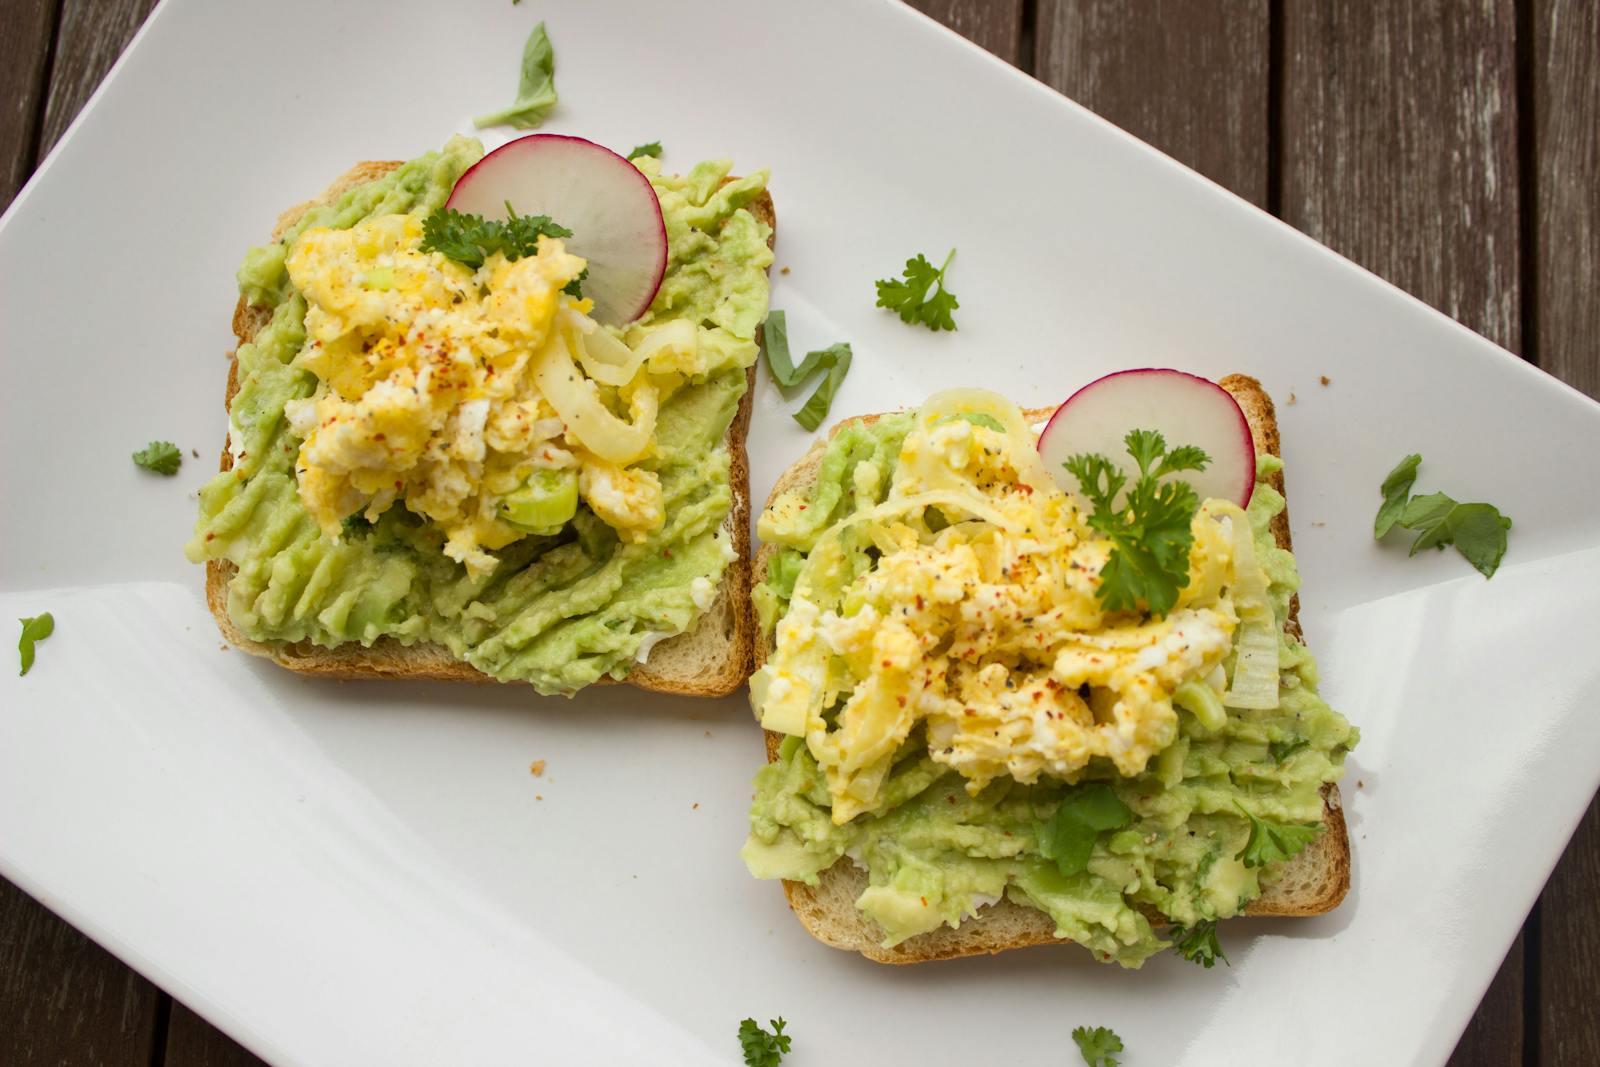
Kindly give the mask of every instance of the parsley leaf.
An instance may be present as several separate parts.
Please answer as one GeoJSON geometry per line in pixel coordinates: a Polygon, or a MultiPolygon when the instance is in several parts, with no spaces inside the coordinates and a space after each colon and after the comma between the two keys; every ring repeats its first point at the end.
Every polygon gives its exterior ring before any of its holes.
{"type": "Polygon", "coordinates": [[[660,158],[663,149],[660,141],[655,141],[636,146],[627,154],[626,159],[633,160],[645,156],[660,158]]]}
{"type": "Polygon", "coordinates": [[[1101,454],[1087,453],[1071,456],[1064,465],[1075,477],[1093,509],[1087,520],[1090,527],[1111,540],[1114,548],[1102,570],[1097,595],[1107,611],[1137,610],[1142,603],[1152,615],[1164,615],[1175,604],[1179,590],[1188,584],[1188,557],[1193,538],[1190,524],[1201,503],[1194,489],[1185,481],[1160,482],[1166,474],[1187,470],[1203,470],[1211,458],[1196,446],[1182,446],[1168,450],[1162,433],[1135,429],[1125,436],[1125,443],[1141,472],[1119,507],[1114,503],[1128,479],[1114,462],[1101,454]]]}
{"type": "Polygon", "coordinates": [[[589,268],[585,266],[580,273],[563,287],[562,292],[576,299],[582,299],[582,284],[588,276],[589,268]]]}
{"type": "Polygon", "coordinates": [[[1180,927],[1171,931],[1174,950],[1185,959],[1210,969],[1218,959],[1231,967],[1217,937],[1217,920],[1203,920],[1190,927],[1180,927]]]}
{"type": "Polygon", "coordinates": [[[746,1018],[740,1022],[738,1035],[745,1063],[750,1067],[777,1067],[783,1056],[790,1051],[791,1037],[783,1033],[785,1020],[781,1017],[768,1022],[773,1029],[770,1033],[759,1026],[753,1018],[746,1018]]]}
{"type": "Polygon", "coordinates": [[[1288,859],[1300,852],[1322,832],[1324,827],[1321,823],[1284,823],[1258,817],[1237,804],[1238,809],[1250,820],[1250,835],[1244,847],[1234,858],[1242,858],[1244,866],[1253,868],[1288,859]]]}
{"type": "Polygon", "coordinates": [[[1090,1067],[1119,1067],[1120,1059],[1114,1054],[1124,1052],[1124,1045],[1119,1036],[1109,1028],[1101,1027],[1088,1028],[1080,1026],[1074,1029],[1071,1034],[1073,1040],[1077,1045],[1084,1061],[1090,1067]]]}
{"type": "Polygon", "coordinates": [[[498,252],[511,261],[536,254],[539,240],[543,237],[565,238],[572,236],[572,231],[554,221],[547,215],[517,215],[509,202],[505,205],[509,216],[505,221],[490,221],[481,216],[444,208],[434,211],[424,220],[421,250],[438,252],[473,269],[480,268],[487,257],[498,252]]]}
{"type": "Polygon", "coordinates": [[[936,270],[927,258],[920,254],[906,262],[903,279],[880,279],[875,282],[877,293],[876,306],[896,311],[905,323],[921,323],[933,331],[957,329],[951,313],[960,306],[956,296],[945,288],[945,274],[956,252],[953,247],[942,265],[936,270]]]}
{"type": "Polygon", "coordinates": [[[832,401],[848,372],[853,356],[849,343],[840,342],[821,350],[809,352],[797,367],[793,362],[788,346],[785,312],[773,309],[763,327],[763,341],[769,372],[786,396],[818,370],[825,371],[824,377],[805,404],[793,417],[806,429],[814,431],[828,415],[832,401]]]}
{"type": "Polygon", "coordinates": [[[1377,514],[1374,526],[1374,537],[1382,539],[1399,519],[1404,508],[1411,488],[1414,483],[1417,469],[1421,461],[1421,454],[1408,454],[1387,476],[1382,483],[1381,490],[1384,501],[1377,514]]]}
{"type": "Polygon", "coordinates": [[[474,125],[479,128],[506,124],[521,129],[537,128],[558,100],[554,82],[555,67],[553,48],[542,20],[532,30],[525,44],[521,60],[520,81],[516,99],[510,106],[473,119],[474,125]]]}
{"type": "Polygon", "coordinates": [[[1507,532],[1512,526],[1512,520],[1493,505],[1481,502],[1460,503],[1441,491],[1417,497],[1409,495],[1421,457],[1418,453],[1406,456],[1386,478],[1382,486],[1384,500],[1374,524],[1375,537],[1380,539],[1396,525],[1417,532],[1409,553],[1412,557],[1427,548],[1441,549],[1452,544],[1470,564],[1487,578],[1493,577],[1507,549],[1507,532]]]}
{"type": "Polygon", "coordinates": [[[20,665],[19,676],[25,676],[35,661],[35,643],[50,637],[54,629],[54,619],[51,613],[47,612],[35,617],[20,619],[22,629],[19,641],[20,665]]]}
{"type": "Polygon", "coordinates": [[[150,442],[145,448],[132,454],[132,460],[139,467],[167,476],[176,475],[182,460],[181,452],[173,443],[159,440],[150,442]]]}
{"type": "Polygon", "coordinates": [[[1094,844],[1100,832],[1120,830],[1132,822],[1132,812],[1108,784],[1091,783],[1076,787],[1061,802],[1050,820],[1036,822],[1035,829],[1040,856],[1053,862],[1063,875],[1070,876],[1087,870],[1094,844]]]}

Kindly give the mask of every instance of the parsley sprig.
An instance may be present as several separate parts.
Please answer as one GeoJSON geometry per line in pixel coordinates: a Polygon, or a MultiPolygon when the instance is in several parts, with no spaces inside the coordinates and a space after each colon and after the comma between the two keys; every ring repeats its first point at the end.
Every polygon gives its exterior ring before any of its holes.
{"type": "Polygon", "coordinates": [[[1493,505],[1483,502],[1461,503],[1441,492],[1420,496],[1410,495],[1422,457],[1414,453],[1405,457],[1386,477],[1380,489],[1384,499],[1374,521],[1374,537],[1380,540],[1396,526],[1418,532],[1410,551],[1412,556],[1427,548],[1441,549],[1452,543],[1466,560],[1487,578],[1493,577],[1507,548],[1507,533],[1513,522],[1493,505]]]}
{"type": "Polygon", "coordinates": [[[1104,1027],[1091,1028],[1080,1026],[1071,1031],[1072,1040],[1077,1044],[1084,1061],[1089,1067],[1119,1067],[1120,1060],[1115,1054],[1124,1052],[1124,1046],[1120,1037],[1111,1029],[1104,1027]]]}
{"type": "Polygon", "coordinates": [[[424,220],[421,250],[438,252],[473,269],[481,267],[488,256],[499,252],[510,261],[536,254],[539,239],[543,237],[568,238],[573,232],[545,215],[518,215],[507,201],[508,218],[504,221],[488,220],[482,216],[444,208],[434,211],[424,220]]]}
{"type": "Polygon", "coordinates": [[[1250,821],[1250,834],[1244,847],[1235,857],[1241,859],[1246,867],[1255,868],[1288,859],[1296,855],[1320,835],[1324,828],[1321,823],[1288,823],[1260,818],[1237,804],[1235,805],[1250,821]]]}
{"type": "Polygon", "coordinates": [[[132,460],[137,466],[165,476],[175,475],[179,469],[182,459],[181,451],[170,441],[151,441],[145,448],[132,453],[132,460]]]}
{"type": "Polygon", "coordinates": [[[1123,439],[1141,474],[1119,506],[1117,499],[1128,479],[1115,462],[1099,453],[1084,453],[1070,457],[1063,466],[1073,474],[1093,508],[1087,524],[1114,543],[1111,554],[1101,572],[1097,596],[1107,611],[1137,610],[1142,606],[1153,615],[1166,615],[1188,582],[1188,555],[1193,542],[1191,523],[1200,503],[1197,492],[1185,481],[1162,481],[1166,476],[1185,471],[1203,471],[1211,457],[1195,445],[1169,449],[1160,431],[1135,429],[1123,439]]]}
{"type": "Polygon", "coordinates": [[[1218,959],[1231,967],[1217,937],[1217,920],[1201,920],[1191,927],[1178,927],[1170,932],[1174,951],[1185,959],[1198,964],[1206,969],[1212,968],[1218,959]]]}
{"type": "Polygon", "coordinates": [[[745,1064],[749,1067],[778,1067],[782,1057],[790,1051],[791,1036],[784,1034],[785,1020],[781,1017],[768,1021],[773,1030],[769,1032],[758,1025],[755,1019],[747,1018],[741,1021],[738,1033],[745,1064]]]}
{"type": "Polygon", "coordinates": [[[876,306],[894,310],[905,323],[923,325],[934,331],[956,329],[952,314],[960,305],[954,293],[945,288],[945,275],[956,253],[953,247],[940,267],[935,268],[924,255],[919,254],[906,262],[902,279],[880,279],[875,282],[877,293],[876,306]]]}
{"type": "Polygon", "coordinates": [[[51,636],[54,629],[54,621],[52,613],[46,612],[39,616],[20,619],[22,630],[19,641],[20,667],[19,676],[25,676],[34,663],[35,657],[35,643],[51,636]]]}

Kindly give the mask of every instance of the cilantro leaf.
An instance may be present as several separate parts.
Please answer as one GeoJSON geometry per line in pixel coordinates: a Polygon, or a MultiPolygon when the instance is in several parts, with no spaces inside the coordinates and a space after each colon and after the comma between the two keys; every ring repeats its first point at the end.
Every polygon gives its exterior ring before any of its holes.
{"type": "Polygon", "coordinates": [[[19,676],[25,676],[35,661],[35,643],[50,637],[54,629],[54,621],[52,613],[46,612],[39,616],[19,619],[22,629],[19,641],[20,665],[19,676]]]}
{"type": "Polygon", "coordinates": [[[1217,937],[1217,920],[1203,920],[1190,927],[1178,927],[1171,932],[1174,950],[1185,959],[1210,969],[1218,959],[1231,967],[1217,937]]]}
{"type": "Polygon", "coordinates": [[[474,125],[479,128],[507,124],[519,129],[537,128],[558,100],[554,82],[555,67],[553,48],[542,20],[532,30],[524,46],[521,62],[519,89],[515,100],[510,106],[473,119],[474,125]]]}
{"type": "Polygon", "coordinates": [[[1405,457],[1386,478],[1382,486],[1384,501],[1375,521],[1375,537],[1380,539],[1396,525],[1417,532],[1409,553],[1413,556],[1428,548],[1442,549],[1452,544],[1470,564],[1488,579],[1495,573],[1507,549],[1507,532],[1512,526],[1512,520],[1493,505],[1481,502],[1461,503],[1441,491],[1420,496],[1409,496],[1421,458],[1418,453],[1405,457]]]}
{"type": "Polygon", "coordinates": [[[627,154],[626,159],[633,160],[645,156],[659,158],[662,152],[662,146],[660,141],[655,141],[636,146],[627,154]]]}
{"type": "Polygon", "coordinates": [[[1077,1044],[1085,1064],[1089,1067],[1119,1067],[1120,1060],[1115,1054],[1124,1052],[1124,1045],[1119,1036],[1109,1028],[1101,1027],[1088,1028],[1080,1026],[1071,1031],[1072,1040],[1077,1044]]]}
{"type": "Polygon", "coordinates": [[[1269,742],[1269,752],[1275,763],[1281,764],[1300,751],[1308,748],[1310,744],[1309,740],[1302,738],[1291,738],[1281,741],[1269,742]]]}
{"type": "Polygon", "coordinates": [[[1131,824],[1132,812],[1109,785],[1102,783],[1080,785],[1066,795],[1048,821],[1035,822],[1035,830],[1040,856],[1053,862],[1063,875],[1070,876],[1087,870],[1095,842],[1101,832],[1119,830],[1131,824]]]}
{"type": "Polygon", "coordinates": [[[814,431],[828,415],[833,398],[848,373],[853,357],[849,343],[840,342],[821,350],[809,352],[798,366],[793,363],[788,344],[785,312],[773,309],[763,327],[763,342],[768,368],[774,380],[786,395],[820,369],[826,374],[803,406],[793,417],[805,428],[814,431]]]}
{"type": "MultiPolygon", "coordinates": [[[[438,252],[475,270],[481,266],[488,256],[500,252],[510,261],[536,254],[539,240],[543,237],[567,238],[573,232],[545,215],[517,215],[509,201],[506,205],[508,217],[505,221],[490,221],[480,215],[463,213],[449,208],[442,208],[433,212],[424,220],[421,250],[438,252]]],[[[574,281],[581,282],[584,274],[574,281]]]]}
{"type": "Polygon", "coordinates": [[[903,279],[882,279],[875,281],[877,296],[876,306],[894,310],[905,323],[919,323],[935,331],[957,329],[951,313],[960,307],[956,296],[945,288],[945,276],[956,251],[953,247],[942,265],[936,270],[924,255],[919,254],[906,262],[903,279]]]}
{"type": "Polygon", "coordinates": [[[790,1051],[791,1037],[783,1033],[785,1020],[781,1017],[768,1022],[773,1029],[770,1033],[759,1026],[753,1018],[747,1018],[741,1021],[738,1034],[745,1063],[750,1067],[777,1067],[783,1056],[790,1051]]]}
{"type": "Polygon", "coordinates": [[[139,467],[167,476],[176,475],[182,460],[181,451],[171,442],[157,440],[151,442],[143,449],[132,454],[132,460],[139,467]]]}
{"type": "Polygon", "coordinates": [[[1113,542],[1113,550],[1101,572],[1097,595],[1107,611],[1138,610],[1141,603],[1153,615],[1166,615],[1188,582],[1188,555],[1193,542],[1191,523],[1200,503],[1197,493],[1186,481],[1160,481],[1165,474],[1183,470],[1203,470],[1211,458],[1197,446],[1181,446],[1169,451],[1162,433],[1136,429],[1125,435],[1125,445],[1141,472],[1119,507],[1115,501],[1128,479],[1114,461],[1098,453],[1072,455],[1063,465],[1078,481],[1083,494],[1093,506],[1087,524],[1113,542]]]}
{"type": "Polygon", "coordinates": [[[1288,859],[1299,853],[1325,829],[1321,823],[1300,824],[1279,822],[1260,818],[1236,804],[1239,809],[1250,821],[1250,835],[1244,847],[1234,858],[1242,858],[1244,866],[1253,868],[1288,859]]]}
{"type": "Polygon", "coordinates": [[[1381,486],[1383,501],[1375,519],[1374,536],[1379,539],[1386,535],[1399,519],[1406,505],[1408,495],[1415,480],[1417,469],[1421,461],[1421,455],[1414,453],[1406,456],[1386,477],[1381,486]]]}

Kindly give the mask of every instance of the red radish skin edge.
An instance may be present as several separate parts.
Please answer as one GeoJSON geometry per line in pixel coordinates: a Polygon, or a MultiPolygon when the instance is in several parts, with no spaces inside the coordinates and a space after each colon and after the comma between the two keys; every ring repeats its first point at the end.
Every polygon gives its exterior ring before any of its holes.
{"type": "MultiPolygon", "coordinates": [[[[1040,442],[1044,441],[1055,424],[1082,393],[1108,380],[1125,376],[1154,374],[1182,376],[1209,387],[1227,398],[1237,417],[1237,425],[1243,450],[1254,459],[1256,455],[1253,438],[1247,418],[1232,395],[1213,380],[1172,368],[1144,367],[1127,369],[1104,375],[1080,387],[1058,406],[1037,437],[1040,442]]],[[[1242,508],[1248,507],[1255,488],[1254,463],[1252,462],[1246,478],[1246,482],[1236,502],[1242,508]]],[[[1168,440],[1171,446],[1182,445],[1189,442],[1168,440]]],[[[1129,430],[1141,427],[1129,426],[1129,430]]]]}
{"type": "Polygon", "coordinates": [[[657,194],[647,178],[630,160],[605,146],[581,137],[561,134],[530,134],[510,141],[489,152],[460,175],[446,201],[445,207],[454,208],[457,203],[457,191],[470,186],[470,180],[474,173],[497,156],[524,142],[533,140],[570,142],[602,151],[623,163],[649,194],[648,199],[663,237],[654,285],[640,306],[629,315],[626,321],[634,321],[648,310],[663,283],[669,252],[665,237],[666,229],[657,194]]]}

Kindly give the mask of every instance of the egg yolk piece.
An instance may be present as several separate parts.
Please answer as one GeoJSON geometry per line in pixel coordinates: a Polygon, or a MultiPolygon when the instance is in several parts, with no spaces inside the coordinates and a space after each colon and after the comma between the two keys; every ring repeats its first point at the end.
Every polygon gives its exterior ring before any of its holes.
{"type": "MultiPolygon", "coordinates": [[[[511,260],[495,252],[477,270],[422,247],[423,225],[415,214],[373,217],[349,229],[310,229],[297,240],[286,261],[291,281],[307,300],[306,343],[294,362],[317,378],[315,393],[285,406],[289,427],[302,439],[295,467],[301,501],[322,530],[336,538],[351,515],[374,521],[396,502],[436,526],[444,535],[443,552],[479,577],[499,563],[492,553],[524,537],[554,530],[518,523],[517,495],[526,496],[538,472],[569,471],[584,502],[625,540],[639,541],[664,524],[663,492],[655,473],[633,465],[650,457],[657,397],[673,380],[652,375],[644,359],[631,360],[632,378],[603,385],[586,376],[579,364],[601,328],[586,316],[591,303],[563,292],[586,268],[557,238],[542,238],[534,255],[511,260]],[[552,365],[562,369],[558,396],[546,389],[552,365]]],[[[626,344],[605,334],[605,342],[627,354],[626,344]]]]}

